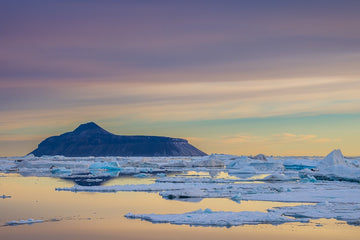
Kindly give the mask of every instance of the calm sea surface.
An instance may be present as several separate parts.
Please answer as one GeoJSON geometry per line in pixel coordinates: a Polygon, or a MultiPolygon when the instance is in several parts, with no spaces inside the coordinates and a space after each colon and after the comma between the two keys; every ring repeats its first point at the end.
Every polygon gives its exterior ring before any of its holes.
{"type": "MultiPolygon", "coordinates": [[[[218,240],[235,239],[287,239],[325,239],[329,240],[334,239],[357,239],[360,235],[360,227],[351,226],[342,221],[320,219],[314,220],[309,223],[288,223],[276,226],[266,224],[262,225],[250,225],[227,228],[213,227],[192,227],[183,225],[155,224],[144,221],[124,218],[125,213],[182,213],[207,208],[217,211],[265,211],[271,207],[282,206],[293,206],[297,203],[287,203],[252,201],[243,201],[239,204],[227,199],[205,199],[197,203],[162,199],[157,193],[129,192],[105,193],[77,193],[61,191],[55,191],[55,187],[67,187],[74,186],[73,182],[55,178],[39,177],[24,177],[17,175],[12,174],[0,176],[0,195],[5,194],[13,197],[5,199],[0,199],[0,226],[11,220],[22,220],[30,218],[42,220],[46,222],[29,225],[9,226],[0,227],[0,240],[23,239],[36,240],[77,239],[140,239],[183,239],[214,239],[218,240]]],[[[105,185],[150,183],[151,179],[119,178],[108,181],[105,185]]]]}

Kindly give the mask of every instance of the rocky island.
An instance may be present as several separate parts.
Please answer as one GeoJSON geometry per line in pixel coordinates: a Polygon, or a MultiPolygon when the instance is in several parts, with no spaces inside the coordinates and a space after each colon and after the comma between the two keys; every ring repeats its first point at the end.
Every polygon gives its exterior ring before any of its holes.
{"type": "Polygon", "coordinates": [[[73,131],[62,134],[58,136],[53,136],[46,139],[39,144],[37,149],[30,153],[36,156],[51,155],[62,155],[68,157],[104,156],[142,156],[146,157],[159,156],[203,156],[207,154],[188,143],[185,139],[165,137],[155,136],[139,136],[117,135],[111,133],[105,130],[92,121],[81,125],[73,131]]]}

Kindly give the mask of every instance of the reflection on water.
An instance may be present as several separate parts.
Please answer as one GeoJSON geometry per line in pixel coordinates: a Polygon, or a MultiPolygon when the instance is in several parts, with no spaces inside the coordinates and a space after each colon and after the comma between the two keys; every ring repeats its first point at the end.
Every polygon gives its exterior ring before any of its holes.
{"type": "Polygon", "coordinates": [[[79,174],[62,177],[61,178],[65,180],[69,180],[74,182],[76,184],[82,186],[98,186],[102,185],[106,182],[116,177],[117,176],[107,175],[104,176],[100,175],[96,175],[85,173],[81,174],[79,174]]]}
{"type": "MultiPolygon", "coordinates": [[[[136,184],[145,184],[154,183],[156,179],[156,174],[150,174],[149,177],[143,178],[138,178],[133,176],[133,174],[125,174],[118,171],[89,171],[91,172],[83,173],[73,174],[65,176],[57,176],[62,179],[71,181],[78,185],[83,186],[98,186],[103,185],[108,186],[113,185],[136,184]]],[[[209,177],[216,179],[224,179],[241,180],[243,179],[236,176],[229,175],[226,171],[213,170],[208,172],[202,171],[188,171],[181,174],[170,173],[166,175],[171,177],[173,176],[190,177],[200,178],[209,177]]],[[[259,177],[253,179],[260,179],[262,175],[259,177]]],[[[243,178],[247,178],[247,175],[243,178]]],[[[253,178],[248,178],[250,180],[253,178]]]]}
{"type": "MultiPolygon", "coordinates": [[[[90,239],[185,239],[264,239],[355,239],[360,233],[360,227],[350,226],[339,221],[331,220],[315,220],[308,224],[290,223],[277,226],[267,225],[245,226],[227,228],[199,227],[194,227],[165,224],[155,224],[138,220],[130,220],[123,217],[127,212],[140,213],[180,213],[209,208],[215,211],[265,211],[270,208],[280,206],[295,206],[297,203],[287,203],[252,201],[243,201],[239,204],[227,199],[205,199],[197,203],[165,200],[156,193],[130,192],[104,193],[84,193],[62,192],[55,191],[55,187],[66,187],[73,186],[72,182],[56,178],[22,177],[18,175],[8,175],[0,178],[0,193],[12,196],[8,199],[0,199],[0,225],[8,221],[32,218],[43,220],[57,219],[61,221],[11,227],[0,227],[0,239],[90,239]]],[[[115,184],[134,183],[135,178],[125,177],[108,180],[104,185],[115,184]]],[[[155,180],[153,179],[137,179],[137,184],[155,180]]]]}
{"type": "Polygon", "coordinates": [[[115,172],[110,175],[92,174],[79,174],[62,177],[59,178],[69,181],[71,181],[76,184],[82,186],[101,186],[99,185],[106,186],[116,185],[135,184],[147,184],[154,183],[156,178],[153,177],[156,175],[150,175],[150,177],[142,178],[138,178],[128,174],[122,174],[119,172],[115,172]]]}

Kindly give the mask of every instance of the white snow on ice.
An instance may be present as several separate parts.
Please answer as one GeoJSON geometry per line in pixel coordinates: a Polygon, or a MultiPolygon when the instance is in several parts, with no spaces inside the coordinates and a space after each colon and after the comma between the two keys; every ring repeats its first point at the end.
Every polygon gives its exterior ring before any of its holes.
{"type": "Polygon", "coordinates": [[[135,214],[129,213],[124,216],[132,219],[140,219],[148,221],[155,223],[168,223],[181,225],[202,226],[208,226],[227,227],[243,225],[256,224],[270,224],[275,225],[282,224],[288,222],[295,222],[296,220],[276,214],[270,213],[259,212],[255,211],[251,212],[246,211],[240,212],[235,212],[213,211],[210,209],[204,209],[206,210],[199,209],[199,210],[191,212],[180,214],[135,214]]]}
{"type": "Polygon", "coordinates": [[[238,203],[248,200],[288,202],[317,203],[313,205],[305,205],[293,207],[270,209],[268,213],[250,212],[214,212],[208,209],[182,214],[128,214],[127,218],[138,218],[154,222],[164,222],[176,224],[184,224],[200,226],[227,226],[264,223],[277,224],[292,221],[308,221],[308,219],[329,218],[345,221],[353,225],[359,225],[360,185],[360,158],[347,158],[343,156],[340,150],[334,150],[324,158],[316,157],[272,157],[260,155],[254,157],[217,154],[201,157],[84,157],[74,158],[59,156],[51,156],[35,157],[31,155],[19,157],[0,158],[0,172],[6,173],[18,173],[23,176],[56,177],[70,179],[82,178],[88,185],[100,184],[104,178],[109,178],[123,176],[130,176],[149,179],[150,184],[136,184],[105,186],[83,186],[77,185],[66,188],[56,188],[57,191],[88,192],[106,192],[131,191],[156,192],[165,199],[178,200],[199,201],[204,198],[228,198],[238,203]]]}

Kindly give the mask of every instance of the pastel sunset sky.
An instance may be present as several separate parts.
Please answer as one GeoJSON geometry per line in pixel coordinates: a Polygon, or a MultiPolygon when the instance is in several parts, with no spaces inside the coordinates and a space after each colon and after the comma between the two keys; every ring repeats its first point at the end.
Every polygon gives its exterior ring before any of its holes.
{"type": "Polygon", "coordinates": [[[74,130],[79,124],[91,121],[116,134],[153,135],[186,138],[191,144],[208,153],[287,155],[325,155],[335,148],[341,148],[346,156],[360,155],[359,137],[360,133],[360,0],[311,0],[293,1],[289,0],[215,1],[180,1],[50,0],[2,0],[0,4],[0,156],[24,155],[32,151],[46,137],[74,130]]]}

